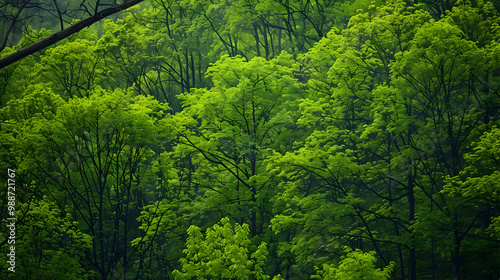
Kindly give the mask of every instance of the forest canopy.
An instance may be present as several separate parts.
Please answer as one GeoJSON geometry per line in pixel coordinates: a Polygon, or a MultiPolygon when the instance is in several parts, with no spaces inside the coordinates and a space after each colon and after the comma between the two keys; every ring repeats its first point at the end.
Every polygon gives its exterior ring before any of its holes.
{"type": "Polygon", "coordinates": [[[127,10],[111,15],[0,69],[0,149],[1,181],[0,279],[449,279],[498,279],[500,275],[500,24],[499,1],[465,0],[414,1],[392,0],[285,0],[205,0],[83,1],[55,0],[51,5],[25,0],[0,4],[0,60],[67,27],[107,9],[134,2],[127,10]],[[8,260],[15,250],[15,272],[8,260]]]}

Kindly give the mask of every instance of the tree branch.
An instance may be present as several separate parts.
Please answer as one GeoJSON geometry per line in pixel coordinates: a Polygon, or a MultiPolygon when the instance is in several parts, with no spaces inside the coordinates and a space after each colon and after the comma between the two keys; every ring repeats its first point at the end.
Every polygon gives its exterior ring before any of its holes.
{"type": "Polygon", "coordinates": [[[20,7],[19,7],[17,12],[12,19],[12,20],[4,36],[2,44],[0,46],[0,51],[1,51],[5,48],[7,44],[8,38],[10,34],[14,28],[16,22],[21,13],[25,7],[29,2],[29,0],[24,1],[20,7]]]}
{"type": "Polygon", "coordinates": [[[81,30],[86,27],[88,27],[104,18],[138,4],[145,0],[131,0],[124,3],[104,10],[96,13],[94,15],[87,18],[72,25],[67,28],[55,33],[48,37],[33,44],[24,48],[18,50],[14,53],[0,60],[0,69],[5,67],[23,58],[41,50],[60,41],[81,30]]]}

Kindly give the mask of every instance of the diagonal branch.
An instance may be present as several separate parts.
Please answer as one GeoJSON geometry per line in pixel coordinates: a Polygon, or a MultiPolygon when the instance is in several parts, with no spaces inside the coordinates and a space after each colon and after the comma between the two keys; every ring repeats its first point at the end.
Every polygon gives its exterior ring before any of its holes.
{"type": "Polygon", "coordinates": [[[101,11],[87,18],[72,25],[67,28],[55,33],[50,36],[24,48],[18,50],[14,53],[0,60],[0,69],[5,67],[23,58],[41,50],[62,40],[86,27],[88,27],[104,18],[138,4],[145,0],[131,0],[124,3],[101,11]]]}

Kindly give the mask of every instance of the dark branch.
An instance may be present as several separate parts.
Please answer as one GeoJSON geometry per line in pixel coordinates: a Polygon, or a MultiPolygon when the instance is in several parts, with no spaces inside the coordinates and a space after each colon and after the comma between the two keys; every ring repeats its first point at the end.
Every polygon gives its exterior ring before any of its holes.
{"type": "Polygon", "coordinates": [[[25,7],[29,2],[29,0],[28,0],[24,2],[23,2],[21,6],[19,7],[17,12],[12,19],[10,24],[4,36],[2,44],[0,46],[0,51],[1,51],[6,47],[8,38],[10,34],[14,28],[16,22],[21,13],[25,7]]]}
{"type": "Polygon", "coordinates": [[[124,3],[104,10],[99,12],[56,33],[55,33],[48,37],[24,48],[18,50],[14,53],[0,60],[0,69],[5,67],[23,58],[41,50],[60,41],[77,32],[99,21],[104,18],[121,11],[131,7],[145,0],[131,0],[124,3]]]}

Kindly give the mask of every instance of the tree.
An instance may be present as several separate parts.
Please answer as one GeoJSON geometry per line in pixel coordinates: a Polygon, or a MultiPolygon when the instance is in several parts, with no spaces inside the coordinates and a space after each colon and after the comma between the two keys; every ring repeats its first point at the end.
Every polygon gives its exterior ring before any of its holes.
{"type": "Polygon", "coordinates": [[[337,267],[330,266],[326,264],[323,267],[322,271],[318,271],[318,275],[314,275],[311,279],[322,279],[329,280],[340,279],[353,280],[357,279],[376,280],[383,280],[390,279],[394,263],[392,263],[388,266],[382,269],[377,269],[374,264],[377,260],[374,256],[374,252],[366,253],[359,250],[349,252],[345,258],[344,256],[337,267]]]}
{"type": "Polygon", "coordinates": [[[500,198],[498,192],[498,185],[500,173],[498,169],[500,153],[499,149],[500,139],[500,130],[494,125],[491,130],[484,133],[479,140],[473,143],[473,152],[463,155],[467,162],[466,167],[456,176],[447,178],[448,183],[444,188],[443,192],[462,197],[467,200],[474,202],[474,206],[483,208],[490,220],[489,230],[492,236],[500,239],[499,224],[500,218],[497,216],[500,202],[500,198]]]}
{"type": "Polygon", "coordinates": [[[10,122],[14,123],[3,136],[11,138],[11,152],[22,158],[17,164],[21,170],[33,168],[38,171],[32,179],[36,182],[49,182],[50,188],[38,191],[49,196],[58,203],[59,208],[63,209],[81,224],[82,231],[93,236],[92,250],[87,256],[87,260],[98,272],[103,280],[114,274],[117,267],[123,269],[118,273],[124,277],[128,274],[127,269],[136,251],[130,248],[130,242],[137,237],[138,229],[134,215],[138,214],[145,202],[141,184],[144,173],[143,163],[148,161],[154,154],[151,149],[158,142],[157,122],[169,108],[150,98],[131,96],[130,91],[118,90],[111,92],[97,89],[87,98],[75,98],[65,102],[60,97],[39,87],[33,93],[25,96],[20,102],[29,102],[35,98],[54,100],[46,103],[57,106],[51,107],[32,106],[38,112],[33,115],[23,115],[24,111],[15,111],[22,107],[18,102],[9,102],[9,106],[3,109],[10,122]],[[23,121],[16,124],[16,117],[23,121]],[[17,133],[17,128],[22,129],[22,133],[17,133]]]}
{"type": "MultiPolygon", "coordinates": [[[[91,279],[95,276],[93,272],[85,270],[85,254],[89,251],[92,246],[92,236],[82,233],[78,228],[78,223],[74,221],[68,212],[65,216],[55,203],[47,201],[45,196],[42,200],[21,204],[17,213],[18,221],[22,221],[16,228],[16,236],[18,237],[15,244],[16,262],[16,270],[14,274],[7,272],[7,269],[3,269],[3,278],[10,279],[15,275],[18,277],[44,279],[91,279]]],[[[1,258],[3,263],[6,265],[7,261],[4,254],[1,258]]]]}
{"type": "MultiPolygon", "coordinates": [[[[487,30],[483,24],[467,25],[464,18],[485,18],[495,27],[497,16],[486,3],[483,10],[468,3],[461,3],[438,22],[432,21],[430,14],[418,6],[408,6],[402,1],[390,1],[386,6],[373,6],[351,18],[349,28],[338,34],[333,31],[302,58],[307,75],[311,77],[309,95],[299,104],[302,114],[297,123],[316,129],[302,142],[295,145],[296,149],[283,155],[276,155],[269,170],[285,179],[283,195],[277,200],[272,227],[275,232],[291,234],[290,240],[282,245],[283,254],[294,254],[303,271],[314,262],[322,263],[335,258],[344,245],[362,249],[369,247],[386,266],[390,260],[399,259],[395,271],[397,277],[415,279],[429,271],[435,277],[449,273],[446,269],[438,268],[437,264],[452,260],[454,275],[459,278],[462,272],[472,270],[464,267],[473,260],[464,261],[463,251],[490,252],[487,247],[471,245],[484,239],[484,232],[477,236],[470,234],[470,230],[480,226],[476,222],[486,214],[481,211],[463,211],[458,202],[443,196],[440,191],[445,184],[443,177],[448,174],[455,176],[461,168],[466,147],[476,137],[482,123],[493,121],[485,115],[496,116],[489,104],[497,104],[496,79],[488,78],[497,67],[497,60],[489,58],[490,49],[497,44],[489,39],[483,44],[481,39],[471,41],[466,34],[482,34],[474,29],[487,30]],[[429,253],[430,259],[417,257],[429,253]],[[316,227],[317,221],[322,221],[323,227],[316,227]]],[[[494,32],[480,36],[494,38],[494,32]]],[[[480,268],[488,271],[490,263],[480,268]]]]}
{"type": "MultiPolygon", "coordinates": [[[[246,224],[240,225],[236,223],[233,227],[227,218],[222,218],[220,222],[207,229],[205,238],[199,227],[191,225],[187,232],[189,236],[186,242],[186,248],[183,252],[187,256],[181,260],[182,266],[182,272],[175,270],[173,273],[175,279],[209,279],[213,278],[226,279],[248,279],[251,275],[256,279],[267,279],[271,278],[264,273],[263,268],[268,253],[266,247],[266,243],[262,242],[254,252],[250,253],[249,226],[246,224]]],[[[272,279],[282,279],[279,276],[272,279]]]]}
{"type": "Polygon", "coordinates": [[[241,58],[224,57],[209,69],[208,74],[212,77],[214,85],[211,89],[196,89],[181,96],[185,110],[176,116],[176,123],[180,123],[178,131],[179,143],[175,149],[185,155],[190,155],[198,167],[193,182],[200,192],[196,201],[202,205],[195,207],[203,210],[200,215],[210,220],[219,215],[228,216],[242,223],[249,223],[251,235],[255,236],[264,232],[270,219],[270,199],[276,191],[272,186],[272,180],[265,171],[265,161],[270,149],[282,150],[291,144],[289,134],[293,127],[293,102],[297,97],[298,85],[292,75],[290,55],[284,54],[270,61],[258,57],[246,62],[241,58]]]}

